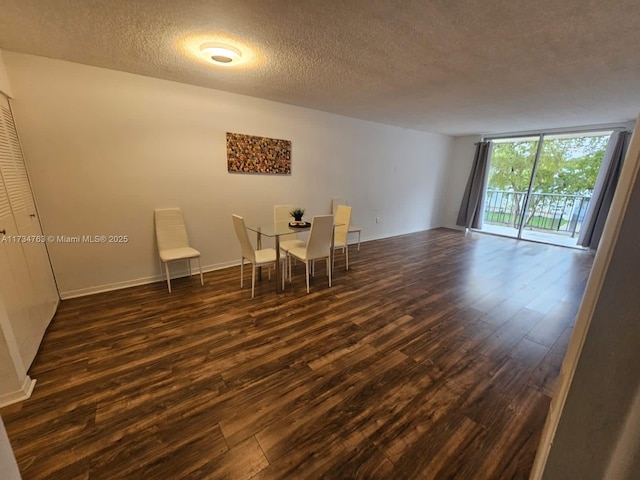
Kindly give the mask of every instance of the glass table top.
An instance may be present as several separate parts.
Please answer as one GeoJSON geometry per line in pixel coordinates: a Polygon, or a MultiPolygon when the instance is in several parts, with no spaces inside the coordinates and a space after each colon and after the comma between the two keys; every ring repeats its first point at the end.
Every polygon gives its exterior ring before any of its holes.
{"type": "Polygon", "coordinates": [[[272,222],[258,225],[248,225],[246,229],[259,233],[268,237],[273,237],[288,234],[296,233],[309,230],[311,225],[304,227],[291,227],[288,222],[282,222],[276,223],[272,222]]]}

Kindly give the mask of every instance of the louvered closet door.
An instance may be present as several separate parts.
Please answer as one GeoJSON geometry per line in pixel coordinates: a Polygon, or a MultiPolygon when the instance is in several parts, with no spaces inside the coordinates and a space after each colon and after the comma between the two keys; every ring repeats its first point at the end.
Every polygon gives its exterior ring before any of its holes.
{"type": "MultiPolygon", "coordinates": [[[[24,358],[28,356],[27,351],[30,337],[32,309],[30,299],[35,296],[21,243],[5,242],[0,241],[0,299],[4,304],[8,317],[8,325],[1,324],[6,344],[13,342],[18,348],[21,362],[24,363],[24,358]]],[[[0,175],[0,231],[4,231],[9,236],[17,234],[17,228],[10,207],[4,184],[0,175]]],[[[27,373],[24,365],[20,373],[27,373]]],[[[5,391],[4,385],[0,385],[0,390],[5,391]]]]}
{"type": "MultiPolygon", "coordinates": [[[[24,285],[19,290],[27,292],[26,307],[29,313],[28,325],[23,324],[14,326],[15,333],[25,332],[17,342],[25,365],[29,366],[34,359],[47,327],[53,316],[58,303],[58,296],[45,244],[35,241],[20,243],[31,288],[24,285]]],[[[0,100],[0,169],[9,204],[17,230],[14,234],[34,239],[43,237],[17,133],[8,101],[4,96],[0,100]]],[[[22,274],[18,274],[18,280],[22,278],[22,274]]]]}
{"type": "Polygon", "coordinates": [[[36,214],[35,206],[17,133],[8,101],[4,96],[0,106],[2,129],[0,137],[0,145],[1,153],[0,168],[8,195],[10,204],[18,229],[23,235],[27,235],[26,231],[33,231],[36,223],[35,231],[39,230],[36,214]]]}

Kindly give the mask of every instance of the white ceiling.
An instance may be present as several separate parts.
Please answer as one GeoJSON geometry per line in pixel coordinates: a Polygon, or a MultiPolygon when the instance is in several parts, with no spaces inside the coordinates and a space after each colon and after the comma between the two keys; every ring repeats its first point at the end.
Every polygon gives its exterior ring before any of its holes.
{"type": "Polygon", "coordinates": [[[227,91],[393,125],[452,135],[511,132],[634,120],[640,109],[640,1],[634,0],[276,0],[0,0],[0,49],[39,55],[227,91]],[[201,43],[212,40],[231,42],[244,51],[245,63],[234,68],[214,67],[193,53],[201,43]]]}

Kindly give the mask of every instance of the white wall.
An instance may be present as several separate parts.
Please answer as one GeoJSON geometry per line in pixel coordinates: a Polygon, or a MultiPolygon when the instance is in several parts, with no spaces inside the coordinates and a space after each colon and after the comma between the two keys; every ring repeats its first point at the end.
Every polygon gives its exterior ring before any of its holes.
{"type": "Polygon", "coordinates": [[[462,137],[455,137],[452,146],[449,161],[446,183],[447,187],[443,197],[442,214],[441,224],[451,228],[461,228],[456,226],[456,222],[462,198],[471,170],[473,162],[475,150],[475,143],[481,141],[481,136],[466,136],[462,137]]]}
{"type": "Polygon", "coordinates": [[[12,354],[10,342],[14,340],[10,332],[5,333],[5,329],[9,326],[9,321],[2,298],[0,296],[0,406],[11,403],[14,398],[21,389],[23,381],[26,375],[26,369],[23,368],[19,370],[16,366],[12,354]]]}
{"type": "Polygon", "coordinates": [[[1,418],[0,419],[0,470],[3,480],[20,480],[21,478],[15,458],[14,454],[1,418]]]}
{"type": "Polygon", "coordinates": [[[45,235],[129,235],[128,244],[50,244],[50,254],[61,295],[66,297],[160,279],[151,215],[155,207],[181,206],[193,245],[202,252],[203,266],[210,270],[236,263],[239,252],[230,217],[233,212],[244,216],[248,224],[272,219],[272,205],[287,202],[306,208],[310,215],[330,212],[330,198],[343,197],[354,207],[353,223],[363,228],[363,239],[376,239],[440,226],[440,209],[452,139],[445,136],[397,128],[243,96],[114,71],[4,51],[4,59],[15,97],[12,103],[45,235]],[[230,175],[226,170],[225,132],[234,132],[292,140],[292,176],[230,175]]]}

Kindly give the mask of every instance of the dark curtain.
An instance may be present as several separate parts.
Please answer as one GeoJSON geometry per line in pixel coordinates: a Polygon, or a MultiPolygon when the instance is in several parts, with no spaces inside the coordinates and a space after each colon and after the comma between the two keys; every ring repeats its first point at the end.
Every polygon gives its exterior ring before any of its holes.
{"type": "Polygon", "coordinates": [[[612,134],[604,156],[603,162],[585,218],[578,240],[578,244],[589,248],[596,249],[599,243],[613,198],[631,136],[631,132],[621,131],[612,134]]]}
{"type": "Polygon", "coordinates": [[[476,146],[476,150],[473,164],[470,176],[467,183],[461,204],[456,224],[468,228],[482,228],[482,222],[484,199],[484,192],[486,180],[488,172],[488,160],[491,144],[488,142],[479,142],[476,146]]]}

